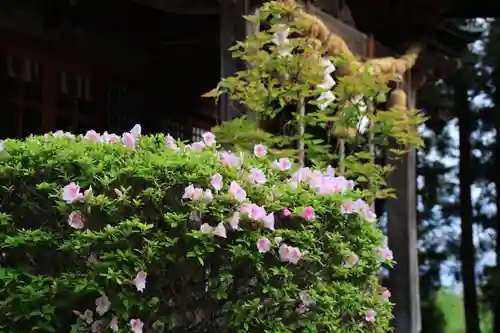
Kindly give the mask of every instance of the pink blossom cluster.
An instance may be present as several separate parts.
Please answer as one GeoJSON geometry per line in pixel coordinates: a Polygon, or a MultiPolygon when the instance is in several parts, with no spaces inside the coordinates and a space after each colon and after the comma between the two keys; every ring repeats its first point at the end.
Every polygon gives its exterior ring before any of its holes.
{"type": "MultiPolygon", "coordinates": [[[[182,199],[188,201],[198,201],[207,205],[214,200],[214,193],[224,195],[234,200],[237,205],[229,222],[230,230],[240,230],[240,222],[242,218],[261,226],[271,232],[275,231],[275,212],[266,211],[265,207],[248,201],[247,193],[244,187],[246,182],[255,186],[262,185],[267,182],[266,174],[260,168],[252,167],[245,174],[242,168],[243,155],[237,156],[230,152],[224,151],[220,153],[215,152],[223,168],[237,168],[243,182],[232,180],[225,183],[222,175],[218,173],[212,175],[209,188],[196,187],[191,184],[185,187],[182,199]]],[[[300,168],[289,177],[288,184],[295,189],[310,190],[319,196],[326,196],[336,193],[343,193],[354,190],[354,183],[342,176],[336,176],[333,168],[329,166],[325,172],[308,168],[300,168]]],[[[300,248],[285,244],[281,237],[275,237],[273,241],[266,237],[260,237],[256,243],[257,252],[264,254],[273,248],[277,248],[277,255],[282,262],[297,265],[304,255],[300,248]]],[[[93,197],[92,187],[83,192],[76,183],[72,182],[62,188],[62,198],[67,204],[82,203],[90,203],[93,197]]],[[[362,199],[356,201],[346,200],[340,208],[342,214],[356,214],[368,221],[375,221],[376,217],[368,205],[362,199]]],[[[199,231],[203,234],[227,238],[226,221],[220,221],[215,227],[203,222],[201,213],[192,212],[193,219],[201,223],[199,231]]],[[[312,206],[283,209],[282,216],[289,217],[294,215],[307,221],[316,219],[316,212],[312,206]]],[[[205,133],[202,140],[183,147],[185,151],[199,152],[216,144],[215,136],[211,133],[205,133]]],[[[83,139],[88,141],[112,143],[120,141],[118,136],[105,133],[101,135],[93,131],[88,131],[83,139]]],[[[84,229],[86,220],[85,215],[76,209],[69,214],[68,225],[75,229],[84,229]]],[[[124,133],[121,142],[126,146],[133,147],[141,132],[140,125],[136,125],[130,132],[124,133]]],[[[111,304],[105,295],[96,300],[96,312],[101,316],[108,311],[111,304]]],[[[382,262],[393,259],[391,250],[384,245],[375,249],[378,259],[382,262]]],[[[292,162],[287,158],[281,158],[271,164],[273,168],[286,172],[292,168],[292,162]]],[[[140,271],[132,282],[140,293],[146,288],[146,272],[140,271]]],[[[302,313],[315,304],[311,297],[300,294],[301,302],[297,311],[302,313]]],[[[88,310],[83,314],[75,311],[84,321],[97,327],[102,325],[102,321],[94,320],[92,311],[88,310]]],[[[142,333],[144,324],[138,317],[129,321],[130,329],[135,333],[142,333]]],[[[360,259],[354,251],[345,258],[344,267],[349,268],[356,266],[360,259]]],[[[258,158],[266,158],[268,150],[266,146],[259,144],[254,147],[254,156],[258,158]]],[[[179,151],[178,143],[168,134],[165,143],[166,147],[179,151]]],[[[365,314],[365,321],[374,322],[377,312],[369,308],[365,314]]],[[[118,331],[118,319],[114,316],[108,326],[114,331],[118,331]]],[[[380,296],[382,300],[387,301],[391,293],[385,289],[380,296]]],[[[114,190],[119,197],[124,195],[120,190],[114,190]]],[[[273,190],[273,197],[279,198],[280,195],[273,190]]],[[[62,134],[62,136],[68,136],[67,132],[62,134]]]]}
{"type": "Polygon", "coordinates": [[[300,185],[308,187],[312,189],[320,196],[327,196],[336,193],[342,193],[354,189],[354,182],[342,176],[335,176],[334,168],[330,167],[329,166],[325,173],[318,170],[312,170],[307,167],[299,168],[291,177],[288,182],[291,187],[296,188],[300,185]]]}
{"type": "Polygon", "coordinates": [[[341,214],[351,214],[355,213],[362,218],[370,222],[376,221],[376,215],[366,203],[363,200],[359,199],[355,201],[346,200],[341,207],[341,214]]]}

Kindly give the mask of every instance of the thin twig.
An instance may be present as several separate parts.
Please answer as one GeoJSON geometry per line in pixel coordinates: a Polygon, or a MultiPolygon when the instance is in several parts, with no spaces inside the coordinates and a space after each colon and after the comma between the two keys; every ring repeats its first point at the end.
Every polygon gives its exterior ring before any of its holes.
{"type": "Polygon", "coordinates": [[[299,115],[298,127],[299,137],[298,147],[299,155],[299,160],[301,167],[305,167],[305,143],[304,139],[305,131],[305,126],[304,122],[305,110],[304,98],[303,97],[299,97],[297,105],[297,112],[299,115]]]}

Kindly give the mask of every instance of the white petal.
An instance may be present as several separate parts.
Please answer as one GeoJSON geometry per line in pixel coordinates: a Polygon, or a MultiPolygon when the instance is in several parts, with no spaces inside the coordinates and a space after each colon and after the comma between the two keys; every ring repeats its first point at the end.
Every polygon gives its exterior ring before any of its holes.
{"type": "Polygon", "coordinates": [[[224,223],[220,222],[216,227],[213,233],[218,236],[223,238],[227,238],[227,234],[226,230],[224,226],[224,223]]]}

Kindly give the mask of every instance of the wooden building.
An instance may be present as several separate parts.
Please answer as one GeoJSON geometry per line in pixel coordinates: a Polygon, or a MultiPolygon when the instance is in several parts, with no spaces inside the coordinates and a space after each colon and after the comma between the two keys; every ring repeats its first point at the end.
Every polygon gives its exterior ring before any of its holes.
{"type": "MultiPolygon", "coordinates": [[[[238,66],[227,50],[236,40],[242,40],[252,27],[240,17],[250,13],[261,3],[257,0],[1,0],[0,5],[0,65],[0,137],[20,137],[58,129],[79,132],[92,128],[98,131],[125,131],[139,121],[148,132],[161,131],[187,139],[195,137],[218,122],[234,117],[238,111],[225,102],[217,108],[199,96],[215,86],[220,77],[231,75],[238,66]]],[[[427,49],[406,79],[410,107],[415,107],[415,93],[425,78],[439,77],[455,67],[454,57],[458,57],[473,36],[456,30],[449,20],[456,18],[486,17],[498,14],[493,2],[449,0],[318,0],[313,3],[315,13],[327,23],[332,31],[342,37],[353,51],[361,57],[376,57],[401,52],[413,41],[423,42],[427,49]]],[[[395,308],[396,333],[416,333],[420,331],[416,229],[416,195],[415,152],[411,151],[398,165],[390,181],[400,199],[388,202],[389,241],[398,265],[391,273],[391,286],[395,308]]]]}

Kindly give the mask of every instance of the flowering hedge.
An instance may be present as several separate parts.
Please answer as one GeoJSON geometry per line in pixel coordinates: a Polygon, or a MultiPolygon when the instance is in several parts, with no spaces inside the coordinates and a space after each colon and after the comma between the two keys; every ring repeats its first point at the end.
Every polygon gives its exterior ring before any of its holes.
{"type": "Polygon", "coordinates": [[[287,158],[274,160],[263,145],[256,145],[253,154],[220,151],[211,133],[205,133],[202,141],[186,145],[167,135],[141,136],[139,125],[121,136],[91,132],[79,137],[60,132],[21,141],[7,140],[0,145],[0,332],[287,332],[383,332],[388,330],[391,314],[390,293],[381,287],[377,275],[383,264],[391,264],[392,254],[385,246],[382,234],[374,225],[375,217],[352,182],[335,173],[333,169],[317,170],[298,168],[287,158]]]}

